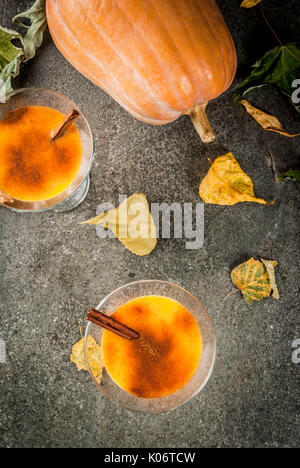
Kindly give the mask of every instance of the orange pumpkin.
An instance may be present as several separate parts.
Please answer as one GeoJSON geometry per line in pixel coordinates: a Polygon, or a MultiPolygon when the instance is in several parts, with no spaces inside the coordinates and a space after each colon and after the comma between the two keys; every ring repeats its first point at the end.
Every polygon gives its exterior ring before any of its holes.
{"type": "Polygon", "coordinates": [[[110,95],[134,117],[144,122],[155,125],[166,124],[175,120],[183,114],[190,115],[203,141],[208,142],[215,138],[205,112],[207,103],[221,94],[230,86],[236,73],[237,61],[234,43],[215,0],[47,0],[47,15],[50,31],[58,48],[71,64],[110,95]]]}

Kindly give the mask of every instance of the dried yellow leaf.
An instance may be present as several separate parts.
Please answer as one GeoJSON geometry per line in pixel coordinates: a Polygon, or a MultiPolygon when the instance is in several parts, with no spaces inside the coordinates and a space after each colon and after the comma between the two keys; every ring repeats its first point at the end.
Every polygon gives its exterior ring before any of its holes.
{"type": "Polygon", "coordinates": [[[233,205],[242,202],[254,202],[262,204],[273,204],[274,202],[269,203],[262,199],[255,197],[252,181],[248,175],[242,171],[242,170],[232,153],[229,153],[216,159],[213,163],[211,161],[212,166],[200,186],[199,193],[205,203],[221,205],[233,205]]]}
{"type": "Polygon", "coordinates": [[[280,134],[287,137],[292,138],[300,136],[300,133],[296,134],[290,134],[284,130],[281,124],[277,118],[271,115],[266,113],[259,109],[253,106],[248,100],[242,99],[240,102],[245,108],[247,111],[256,121],[262,128],[268,131],[272,131],[280,134]]]}
{"type": "Polygon", "coordinates": [[[269,276],[263,264],[259,261],[252,259],[247,262],[243,263],[233,270],[231,274],[231,278],[233,282],[242,292],[247,303],[250,303],[255,300],[260,301],[265,298],[270,296],[271,292],[271,287],[270,283],[269,276]]]}
{"type": "Polygon", "coordinates": [[[251,8],[255,6],[261,2],[263,0],[243,0],[242,4],[241,5],[242,8],[251,8]]]}
{"type": "Polygon", "coordinates": [[[231,274],[231,279],[238,289],[233,291],[226,296],[224,300],[225,300],[230,296],[240,290],[245,298],[245,301],[249,304],[254,301],[260,301],[265,298],[270,296],[273,289],[273,296],[276,300],[280,298],[275,279],[275,268],[278,264],[276,261],[264,260],[259,261],[252,258],[251,259],[235,268],[231,274]]]}
{"type": "Polygon", "coordinates": [[[105,228],[110,229],[128,250],[139,256],[144,256],[149,254],[153,251],[157,244],[157,236],[155,224],[149,209],[149,205],[144,194],[135,194],[122,202],[118,208],[106,212],[90,220],[86,221],[80,224],[87,224],[96,225],[100,224],[105,228]]]}
{"type": "MultiPolygon", "coordinates": [[[[101,348],[96,342],[94,338],[88,335],[87,342],[87,354],[89,365],[93,375],[98,383],[100,383],[102,376],[102,372],[104,365],[101,348]]],[[[74,363],[77,367],[78,371],[82,370],[87,371],[87,367],[85,359],[84,348],[84,337],[80,341],[73,346],[72,351],[70,358],[71,363],[74,363]]]]}
{"type": "Polygon", "coordinates": [[[277,267],[278,263],[277,261],[273,261],[262,259],[261,259],[268,273],[270,281],[271,288],[273,292],[272,291],[272,296],[277,300],[281,299],[280,298],[280,297],[275,277],[275,268],[277,267]]]}
{"type": "Polygon", "coordinates": [[[84,346],[84,338],[82,338],[79,342],[74,345],[72,349],[72,353],[70,357],[70,361],[76,365],[78,370],[79,371],[83,370],[87,370],[86,361],[85,363],[84,346]]]}

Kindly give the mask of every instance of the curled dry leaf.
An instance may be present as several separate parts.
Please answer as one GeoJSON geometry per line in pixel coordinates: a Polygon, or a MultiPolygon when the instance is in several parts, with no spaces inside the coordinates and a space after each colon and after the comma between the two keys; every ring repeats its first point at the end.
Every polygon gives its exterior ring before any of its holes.
{"type": "Polygon", "coordinates": [[[279,300],[279,295],[275,279],[275,274],[274,269],[277,265],[277,261],[272,261],[262,260],[261,262],[251,258],[251,259],[235,268],[231,274],[231,278],[234,284],[237,286],[238,290],[232,292],[227,297],[240,289],[246,301],[249,304],[255,300],[260,301],[265,298],[270,296],[272,291],[275,298],[279,300]]]}
{"type": "Polygon", "coordinates": [[[46,6],[46,0],[36,0],[32,7],[28,10],[19,14],[13,18],[13,22],[20,24],[28,30],[24,37],[24,46],[25,62],[35,57],[37,51],[42,44],[45,31],[47,27],[46,6]],[[26,25],[26,21],[30,21],[30,26],[26,25]]]}
{"type": "MultiPolygon", "coordinates": [[[[101,348],[96,342],[94,338],[88,335],[87,342],[87,349],[89,365],[94,376],[97,382],[100,383],[102,376],[102,372],[104,365],[101,348]]],[[[72,351],[70,358],[71,363],[74,363],[79,371],[83,370],[88,371],[85,359],[84,348],[84,337],[80,341],[73,346],[72,351]]]]}
{"type": "Polygon", "coordinates": [[[255,6],[261,2],[263,0],[243,0],[242,4],[240,6],[243,8],[251,8],[255,6]]]}
{"type": "Polygon", "coordinates": [[[265,200],[255,197],[252,181],[248,175],[242,171],[242,170],[232,153],[229,153],[216,159],[213,163],[210,161],[212,165],[207,175],[201,183],[199,193],[201,198],[207,203],[221,205],[233,205],[242,202],[254,202],[262,204],[272,204],[275,202],[266,202],[265,200]]]}
{"type": "Polygon", "coordinates": [[[134,254],[140,256],[144,256],[149,254],[153,251],[157,244],[157,236],[155,224],[149,209],[149,205],[144,194],[135,194],[122,202],[118,208],[106,212],[90,220],[84,222],[79,224],[87,224],[96,225],[100,224],[105,228],[110,229],[114,234],[127,249],[134,254]]]}
{"type": "Polygon", "coordinates": [[[300,136],[300,133],[296,134],[290,134],[284,130],[281,124],[277,118],[271,115],[266,113],[259,109],[253,106],[248,100],[242,99],[240,102],[245,108],[249,114],[253,117],[260,126],[265,130],[275,132],[290,138],[294,138],[295,137],[300,136]]]}
{"type": "Polygon", "coordinates": [[[261,260],[265,267],[268,273],[270,281],[270,283],[272,291],[272,296],[277,300],[281,299],[280,298],[280,297],[275,277],[275,269],[278,265],[278,261],[273,261],[262,259],[261,260]]]}

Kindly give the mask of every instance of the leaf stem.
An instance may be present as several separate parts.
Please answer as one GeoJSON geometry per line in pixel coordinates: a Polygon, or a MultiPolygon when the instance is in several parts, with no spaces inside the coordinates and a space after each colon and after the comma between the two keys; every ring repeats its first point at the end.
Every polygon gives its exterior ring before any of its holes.
{"type": "Polygon", "coordinates": [[[240,291],[239,287],[238,289],[236,289],[232,291],[228,294],[227,294],[223,300],[224,303],[231,295],[232,295],[240,291]]]}
{"type": "Polygon", "coordinates": [[[79,318],[77,321],[79,326],[80,334],[82,338],[83,340],[84,338],[81,325],[81,321],[79,318]]]}
{"type": "Polygon", "coordinates": [[[276,39],[279,43],[281,47],[283,47],[283,43],[282,43],[274,29],[270,23],[263,10],[263,6],[261,4],[260,6],[260,10],[263,18],[269,28],[275,37],[276,39]]]}

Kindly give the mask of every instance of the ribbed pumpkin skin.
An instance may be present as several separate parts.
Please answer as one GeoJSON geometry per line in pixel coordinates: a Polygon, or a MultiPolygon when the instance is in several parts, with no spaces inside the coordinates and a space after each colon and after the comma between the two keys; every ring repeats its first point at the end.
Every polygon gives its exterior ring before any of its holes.
{"type": "Polygon", "coordinates": [[[184,113],[188,113],[196,104],[204,104],[222,94],[231,84],[235,75],[237,64],[236,53],[233,41],[215,0],[47,0],[47,15],[50,31],[59,50],[74,67],[104,90],[137,119],[155,125],[165,124],[175,120],[184,113]]]}

